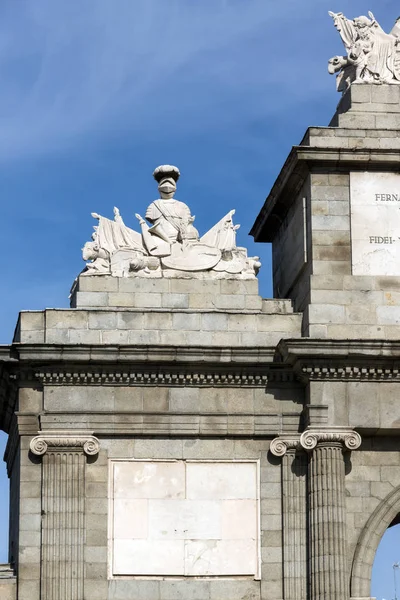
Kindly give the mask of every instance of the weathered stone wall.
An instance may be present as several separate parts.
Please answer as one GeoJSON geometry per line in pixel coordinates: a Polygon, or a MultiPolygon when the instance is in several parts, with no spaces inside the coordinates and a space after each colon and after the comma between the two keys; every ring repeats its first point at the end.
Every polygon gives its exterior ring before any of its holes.
{"type": "Polygon", "coordinates": [[[0,598],[3,600],[17,600],[17,580],[15,576],[14,577],[11,570],[10,570],[8,565],[0,565],[0,598]]]}

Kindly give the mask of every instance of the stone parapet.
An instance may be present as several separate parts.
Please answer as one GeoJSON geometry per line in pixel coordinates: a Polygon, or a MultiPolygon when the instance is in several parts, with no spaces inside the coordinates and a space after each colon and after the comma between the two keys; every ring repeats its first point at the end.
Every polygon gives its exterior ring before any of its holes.
{"type": "Polygon", "coordinates": [[[400,129],[400,89],[398,85],[379,85],[357,84],[353,83],[342,97],[339,103],[335,114],[330,124],[331,127],[354,128],[383,129],[400,129]]]}
{"type": "Polygon", "coordinates": [[[39,312],[22,312],[15,336],[15,342],[26,343],[77,344],[126,344],[209,346],[240,346],[247,347],[276,345],[280,339],[301,337],[301,329],[302,315],[289,312],[290,304],[279,301],[267,301],[263,307],[267,312],[233,309],[229,311],[182,309],[173,311],[168,309],[118,309],[107,307],[100,308],[60,310],[50,309],[39,312]]]}
{"type": "Polygon", "coordinates": [[[170,310],[183,309],[202,309],[221,310],[239,309],[262,310],[262,300],[258,293],[258,280],[254,278],[248,279],[215,279],[203,277],[195,278],[155,278],[135,277],[89,276],[81,275],[76,281],[72,289],[70,299],[72,308],[95,308],[102,307],[123,308],[162,308],[170,310]]]}

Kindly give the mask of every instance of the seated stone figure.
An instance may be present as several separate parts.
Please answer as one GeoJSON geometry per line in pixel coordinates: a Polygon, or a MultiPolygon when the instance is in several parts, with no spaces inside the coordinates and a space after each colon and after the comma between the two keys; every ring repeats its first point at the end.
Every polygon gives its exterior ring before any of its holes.
{"type": "Polygon", "coordinates": [[[178,168],[170,165],[163,165],[156,168],[153,175],[157,182],[160,198],[152,202],[146,210],[145,219],[136,213],[141,229],[141,234],[127,227],[123,221],[118,209],[114,207],[114,220],[107,219],[95,213],[91,214],[100,221],[95,230],[94,238],[97,254],[89,253],[86,243],[84,255],[85,261],[90,258],[94,261],[87,264],[87,275],[98,274],[110,274],[116,276],[140,276],[149,277],[176,276],[176,270],[188,273],[209,272],[216,277],[233,276],[254,277],[261,266],[257,257],[248,258],[246,248],[236,248],[236,232],[239,226],[233,224],[232,218],[235,211],[231,211],[201,238],[193,224],[195,218],[187,205],[174,198],[176,187],[180,174],[178,168]]]}

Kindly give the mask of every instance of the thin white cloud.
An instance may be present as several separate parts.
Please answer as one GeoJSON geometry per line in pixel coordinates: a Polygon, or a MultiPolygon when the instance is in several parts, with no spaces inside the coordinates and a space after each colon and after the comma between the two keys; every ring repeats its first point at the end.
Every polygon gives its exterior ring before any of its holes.
{"type": "Polygon", "coordinates": [[[57,150],[75,142],[79,136],[122,128],[132,131],[155,127],[158,121],[174,112],[177,127],[187,131],[202,126],[202,112],[208,111],[207,119],[211,122],[210,109],[218,126],[227,129],[237,116],[223,106],[224,100],[243,97],[245,110],[251,109],[253,115],[272,113],[288,109],[298,99],[323,90],[326,85],[325,66],[331,52],[320,52],[326,35],[315,22],[328,24],[326,10],[331,4],[324,0],[310,0],[300,8],[297,0],[152,0],[22,0],[18,3],[9,0],[0,12],[0,159],[4,161],[57,150]],[[317,68],[320,76],[309,76],[317,68]]]}
{"type": "MultiPolygon", "coordinates": [[[[252,33],[263,29],[266,36],[273,34],[272,19],[282,18],[285,11],[268,3],[251,0],[246,2],[169,0],[95,0],[77,0],[70,2],[59,0],[37,0],[13,4],[18,10],[7,10],[0,18],[0,159],[6,160],[21,155],[56,149],[77,136],[99,127],[108,128],[118,120],[128,128],[151,122],[151,110],[155,119],[178,103],[184,108],[205,101],[213,92],[201,88],[216,81],[220,85],[224,82],[233,90],[249,84],[251,72],[243,70],[248,60],[245,43],[252,33]],[[243,46],[243,54],[239,56],[236,73],[218,62],[234,47],[243,46]],[[197,91],[197,101],[191,92],[192,84],[197,91]]],[[[260,69],[266,68],[264,57],[259,57],[260,69]]],[[[286,2],[285,10],[293,3],[286,2]]]]}

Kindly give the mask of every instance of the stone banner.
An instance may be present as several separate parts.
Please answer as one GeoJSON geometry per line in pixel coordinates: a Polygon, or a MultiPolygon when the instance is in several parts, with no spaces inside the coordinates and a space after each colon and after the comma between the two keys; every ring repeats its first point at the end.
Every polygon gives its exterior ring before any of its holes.
{"type": "Polygon", "coordinates": [[[350,176],[351,230],[352,248],[352,275],[400,276],[400,174],[363,172],[352,172],[350,176]]]}

